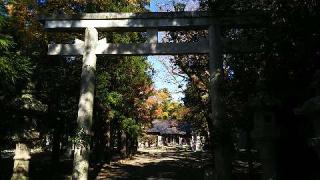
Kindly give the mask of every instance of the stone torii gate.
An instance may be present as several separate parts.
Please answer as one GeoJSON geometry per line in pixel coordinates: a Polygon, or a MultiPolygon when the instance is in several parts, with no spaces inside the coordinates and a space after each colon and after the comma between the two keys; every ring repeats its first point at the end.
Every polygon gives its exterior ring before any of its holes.
{"type": "MultiPolygon", "coordinates": [[[[84,41],[76,39],[74,44],[48,44],[48,55],[82,55],[83,57],[79,106],[77,119],[79,140],[76,144],[76,149],[74,155],[74,164],[73,179],[87,179],[89,164],[89,142],[85,140],[90,138],[91,132],[94,96],[96,63],[97,55],[101,54],[108,55],[164,55],[187,54],[209,54],[210,73],[212,110],[212,116],[213,124],[217,127],[223,127],[223,103],[220,97],[221,91],[219,87],[222,81],[223,71],[222,48],[225,43],[221,41],[220,26],[229,25],[240,27],[242,24],[252,23],[252,20],[230,17],[218,18],[207,12],[178,12],[173,13],[143,13],[139,14],[129,13],[91,13],[74,16],[56,16],[45,18],[45,28],[48,30],[71,31],[85,30],[85,36],[84,41]],[[157,31],[196,30],[198,29],[205,29],[209,30],[209,38],[201,42],[183,43],[158,43],[157,31]],[[146,43],[132,44],[119,44],[107,43],[106,39],[98,40],[98,33],[97,29],[103,31],[124,31],[147,32],[148,36],[146,43]]],[[[221,147],[214,152],[221,155],[226,148],[221,147]]],[[[221,158],[215,158],[215,163],[220,164],[225,164],[221,158]]]]}

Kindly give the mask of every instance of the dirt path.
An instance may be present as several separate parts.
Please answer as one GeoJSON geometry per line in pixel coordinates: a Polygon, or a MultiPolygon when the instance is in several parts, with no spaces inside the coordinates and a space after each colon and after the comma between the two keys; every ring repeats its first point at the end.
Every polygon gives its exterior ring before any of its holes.
{"type": "Polygon", "coordinates": [[[111,163],[111,165],[103,165],[100,171],[95,179],[100,180],[104,179],[109,180],[118,180],[122,179],[139,180],[199,180],[203,179],[204,172],[203,168],[209,161],[209,154],[201,152],[174,151],[149,150],[141,151],[130,160],[122,160],[118,162],[111,163]]]}

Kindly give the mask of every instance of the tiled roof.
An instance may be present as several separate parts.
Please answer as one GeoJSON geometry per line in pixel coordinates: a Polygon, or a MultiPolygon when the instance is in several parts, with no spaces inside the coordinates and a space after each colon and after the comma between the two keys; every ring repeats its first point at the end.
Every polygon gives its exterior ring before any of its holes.
{"type": "Polygon", "coordinates": [[[153,126],[153,127],[147,130],[147,133],[154,133],[162,135],[167,134],[172,134],[183,135],[191,133],[191,128],[190,124],[186,122],[182,122],[175,120],[155,120],[152,122],[153,126]]]}

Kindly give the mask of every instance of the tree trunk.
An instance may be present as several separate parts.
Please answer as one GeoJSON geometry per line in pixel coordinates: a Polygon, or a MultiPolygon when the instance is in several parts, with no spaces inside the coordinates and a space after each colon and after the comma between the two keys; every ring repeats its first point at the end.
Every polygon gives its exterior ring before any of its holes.
{"type": "Polygon", "coordinates": [[[109,163],[110,161],[110,122],[109,120],[105,118],[106,111],[105,110],[102,106],[97,106],[99,111],[96,117],[95,116],[94,129],[94,137],[95,145],[94,154],[95,162],[105,162],[109,163]]]}
{"type": "MultiPolygon", "coordinates": [[[[116,137],[116,132],[115,130],[116,126],[115,128],[115,123],[116,122],[112,121],[110,123],[110,155],[114,153],[115,153],[114,149],[116,137]]],[[[111,160],[111,155],[110,158],[111,160]]]]}
{"type": "Polygon", "coordinates": [[[135,155],[138,151],[138,138],[136,138],[138,137],[134,138],[133,142],[134,140],[133,145],[133,152],[135,155]]]}
{"type": "MultiPolygon", "coordinates": [[[[59,162],[60,152],[61,151],[60,146],[61,139],[60,135],[61,131],[60,126],[61,122],[57,118],[58,106],[57,108],[58,100],[54,94],[51,94],[52,98],[53,97],[52,101],[49,102],[48,111],[48,118],[53,124],[53,132],[52,147],[51,160],[53,164],[57,164],[55,163],[59,162]]],[[[54,166],[52,167],[56,167],[58,166],[54,166]]]]}
{"type": "Polygon", "coordinates": [[[91,129],[92,125],[93,105],[94,97],[95,81],[96,59],[95,50],[97,46],[98,42],[98,33],[96,29],[91,27],[85,29],[85,46],[83,58],[83,62],[81,78],[81,85],[79,105],[77,123],[78,124],[77,137],[76,139],[73,166],[73,179],[82,180],[87,180],[88,176],[89,162],[90,146],[90,142],[92,134],[91,129]]]}
{"type": "Polygon", "coordinates": [[[56,118],[54,118],[55,122],[53,135],[52,150],[52,162],[55,164],[59,162],[60,155],[61,153],[61,149],[60,145],[61,141],[61,120],[56,118]]]}
{"type": "MultiPolygon", "coordinates": [[[[208,138],[209,142],[208,147],[209,145],[209,149],[213,154],[214,148],[214,136],[213,138],[214,131],[212,121],[212,117],[208,116],[205,118],[207,119],[208,129],[209,133],[208,131],[208,138]]],[[[212,113],[211,111],[211,107],[210,110],[211,114],[212,113]]]]}
{"type": "Polygon", "coordinates": [[[111,134],[110,125],[111,125],[109,120],[107,120],[106,124],[107,128],[105,134],[106,142],[105,146],[106,162],[109,163],[110,163],[111,159],[111,154],[112,150],[111,152],[112,149],[110,149],[114,146],[111,146],[111,134]]]}
{"type": "Polygon", "coordinates": [[[214,24],[209,27],[209,35],[210,51],[209,56],[210,80],[211,86],[210,90],[212,118],[212,122],[214,134],[213,133],[214,143],[214,180],[231,180],[232,174],[232,146],[230,125],[228,125],[226,121],[224,97],[223,94],[223,88],[224,74],[222,53],[221,46],[221,35],[220,28],[218,24],[214,24]]]}
{"type": "Polygon", "coordinates": [[[121,133],[120,138],[120,152],[122,157],[127,157],[127,138],[126,133],[121,130],[120,131],[120,135],[121,133]]]}
{"type": "Polygon", "coordinates": [[[93,161],[96,163],[102,162],[102,161],[104,158],[104,152],[103,145],[104,141],[103,132],[104,131],[103,126],[104,128],[102,113],[103,115],[103,110],[101,106],[99,106],[98,101],[99,100],[95,100],[95,109],[93,125],[93,129],[94,133],[92,151],[94,155],[93,156],[93,161]]]}
{"type": "Polygon", "coordinates": [[[99,163],[97,162],[102,162],[104,158],[104,147],[103,145],[105,141],[104,142],[103,131],[102,133],[103,129],[102,128],[98,128],[102,126],[102,123],[99,121],[103,121],[101,119],[101,117],[95,117],[94,127],[94,131],[93,146],[94,144],[92,151],[94,155],[93,157],[94,161],[94,162],[99,163]]]}
{"type": "Polygon", "coordinates": [[[126,151],[128,157],[129,155],[129,158],[132,154],[131,138],[127,133],[126,133],[126,151]]]}

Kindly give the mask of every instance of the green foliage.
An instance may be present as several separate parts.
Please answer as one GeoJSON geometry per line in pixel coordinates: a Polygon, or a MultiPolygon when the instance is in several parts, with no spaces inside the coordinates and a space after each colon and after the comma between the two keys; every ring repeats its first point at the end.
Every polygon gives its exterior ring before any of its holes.
{"type": "Polygon", "coordinates": [[[108,94],[106,98],[106,99],[109,103],[111,106],[119,106],[121,105],[123,100],[122,95],[117,92],[112,92],[108,94]]]}
{"type": "Polygon", "coordinates": [[[121,128],[128,134],[133,138],[137,138],[140,133],[141,135],[141,127],[137,124],[135,120],[131,118],[127,118],[122,116],[121,119],[122,117],[121,124],[121,128]]]}
{"type": "Polygon", "coordinates": [[[11,84],[16,84],[17,81],[26,80],[26,78],[30,76],[33,68],[29,58],[27,58],[18,54],[6,54],[6,56],[4,56],[0,57],[0,75],[2,78],[2,82],[8,85],[11,84]]]}
{"type": "Polygon", "coordinates": [[[5,5],[4,7],[4,3],[5,2],[1,1],[0,6],[0,28],[4,25],[5,21],[5,16],[7,15],[5,5]]]}
{"type": "Polygon", "coordinates": [[[1,78],[0,83],[1,90],[0,91],[0,95],[6,98],[8,95],[15,96],[18,92],[22,90],[27,81],[31,76],[33,68],[34,68],[32,63],[30,59],[22,55],[19,50],[18,52],[14,47],[17,43],[13,41],[12,35],[7,32],[6,30],[10,24],[8,15],[6,14],[6,10],[2,1],[0,5],[0,53],[1,51],[0,60],[0,74],[1,78]]]}
{"type": "Polygon", "coordinates": [[[5,27],[7,23],[7,19],[8,20],[5,8],[3,2],[1,2],[0,7],[0,51],[2,50],[6,50],[14,44],[13,40],[11,36],[6,34],[3,34],[3,30],[5,27]]]}
{"type": "Polygon", "coordinates": [[[72,140],[73,143],[79,146],[82,146],[88,148],[90,145],[91,139],[91,135],[83,129],[78,129],[74,136],[73,136],[71,140],[72,140]]]}
{"type": "Polygon", "coordinates": [[[0,34],[0,49],[3,49],[8,50],[8,48],[12,46],[13,44],[14,46],[13,40],[12,42],[12,38],[11,36],[3,35],[0,34]]]}
{"type": "Polygon", "coordinates": [[[182,3],[176,3],[175,5],[174,3],[174,8],[176,12],[180,11],[184,11],[186,4],[182,3]]]}

